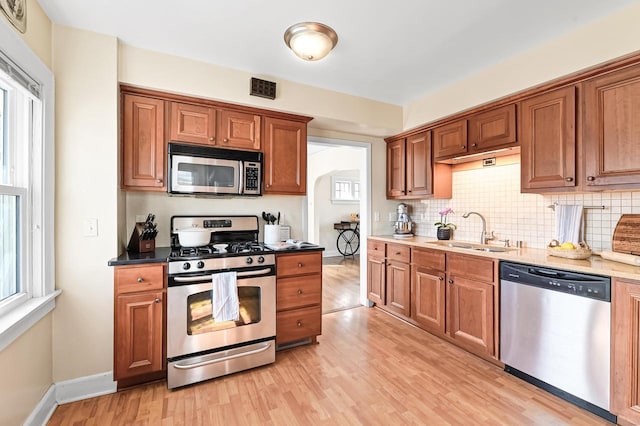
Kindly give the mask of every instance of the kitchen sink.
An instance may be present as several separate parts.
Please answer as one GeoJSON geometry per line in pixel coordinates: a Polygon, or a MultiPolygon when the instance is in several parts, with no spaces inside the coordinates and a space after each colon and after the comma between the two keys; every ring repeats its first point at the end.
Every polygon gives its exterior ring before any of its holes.
{"type": "Polygon", "coordinates": [[[431,243],[450,247],[455,248],[467,249],[471,250],[489,252],[507,252],[517,250],[516,248],[508,247],[504,247],[484,245],[466,242],[453,242],[448,240],[432,241],[431,243]]]}

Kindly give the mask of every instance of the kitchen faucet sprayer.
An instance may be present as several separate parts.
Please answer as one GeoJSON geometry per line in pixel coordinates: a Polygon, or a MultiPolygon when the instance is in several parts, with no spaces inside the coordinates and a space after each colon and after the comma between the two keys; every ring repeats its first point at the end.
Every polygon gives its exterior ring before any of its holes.
{"type": "Polygon", "coordinates": [[[482,244],[486,244],[488,239],[489,240],[493,240],[494,238],[494,234],[493,230],[490,234],[487,234],[486,229],[486,221],[484,217],[479,213],[474,211],[470,211],[470,212],[465,213],[461,216],[466,219],[467,218],[472,214],[474,214],[480,217],[482,221],[482,231],[480,239],[480,243],[482,244]]]}

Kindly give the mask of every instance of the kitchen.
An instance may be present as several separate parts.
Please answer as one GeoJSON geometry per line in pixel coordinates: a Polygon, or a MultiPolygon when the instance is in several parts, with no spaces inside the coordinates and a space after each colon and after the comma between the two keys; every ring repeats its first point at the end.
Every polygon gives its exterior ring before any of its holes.
{"type": "MultiPolygon", "coordinates": [[[[9,413],[8,424],[23,422],[52,383],[65,384],[80,378],[91,378],[98,389],[102,389],[113,362],[113,271],[105,266],[105,260],[118,255],[131,230],[136,214],[158,213],[161,229],[167,229],[170,216],[185,210],[194,213],[210,213],[206,199],[167,198],[165,194],[124,193],[119,190],[118,113],[118,82],[267,108],[292,111],[332,122],[332,127],[309,127],[309,134],[321,137],[337,137],[371,143],[372,188],[385,188],[385,175],[377,172],[385,168],[385,148],[382,138],[562,75],[638,50],[637,20],[640,10],[633,7],[542,46],[401,107],[283,81],[278,83],[286,97],[271,101],[249,97],[246,93],[250,74],[134,47],[113,37],[52,23],[35,1],[28,1],[28,29],[24,37],[33,50],[54,70],[56,85],[56,282],[63,293],[53,314],[46,317],[12,346],[1,352],[3,395],[9,395],[11,390],[31,388],[33,374],[37,390],[18,400],[5,399],[2,412],[9,413]],[[98,218],[98,237],[84,238],[80,225],[87,218],[98,218]],[[31,373],[10,367],[16,359],[31,359],[39,368],[31,373]],[[376,135],[360,135],[344,123],[357,123],[356,127],[380,129],[376,135]],[[606,43],[593,42],[606,35],[606,43]],[[328,98],[327,102],[311,101],[328,98]]],[[[301,197],[269,196],[260,200],[226,199],[216,202],[216,210],[231,214],[246,208],[254,214],[264,211],[287,211],[287,222],[297,227],[293,232],[302,233],[301,197]]],[[[389,213],[394,214],[397,202],[387,201],[382,190],[371,190],[371,235],[390,233],[389,213]],[[380,222],[373,221],[376,210],[381,216],[380,222]]],[[[552,220],[547,204],[569,201],[569,195],[544,196],[542,203],[535,201],[536,216],[552,220]]],[[[435,231],[428,225],[437,219],[434,213],[441,207],[430,204],[424,220],[420,211],[411,213],[423,222],[426,233],[435,231]]],[[[535,231],[526,230],[530,234],[508,236],[533,244],[535,231]]],[[[460,215],[467,206],[453,204],[454,211],[460,215]]],[[[168,233],[161,233],[160,243],[167,243],[168,233]]],[[[620,208],[628,198],[620,193],[620,208]]],[[[602,193],[614,202],[615,193],[602,193]]],[[[497,233],[508,230],[493,226],[497,233]]],[[[459,227],[463,219],[456,217],[459,227]]]]}

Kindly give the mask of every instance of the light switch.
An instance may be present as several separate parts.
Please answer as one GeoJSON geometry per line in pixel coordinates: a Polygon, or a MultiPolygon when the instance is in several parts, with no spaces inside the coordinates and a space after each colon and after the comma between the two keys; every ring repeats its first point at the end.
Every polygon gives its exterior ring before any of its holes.
{"type": "Polygon", "coordinates": [[[97,237],[98,235],[98,219],[96,218],[88,218],[83,221],[83,235],[86,237],[97,237]]]}

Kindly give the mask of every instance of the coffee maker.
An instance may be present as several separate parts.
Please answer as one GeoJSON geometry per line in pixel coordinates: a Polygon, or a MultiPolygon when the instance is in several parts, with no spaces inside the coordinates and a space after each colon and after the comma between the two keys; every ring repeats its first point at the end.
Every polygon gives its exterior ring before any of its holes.
{"type": "Polygon", "coordinates": [[[414,224],[411,219],[408,213],[408,207],[405,203],[400,203],[397,208],[398,217],[394,225],[394,232],[393,237],[398,238],[409,238],[413,236],[413,228],[414,224]]]}

